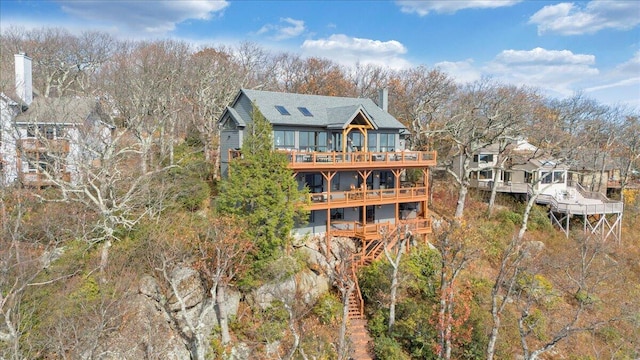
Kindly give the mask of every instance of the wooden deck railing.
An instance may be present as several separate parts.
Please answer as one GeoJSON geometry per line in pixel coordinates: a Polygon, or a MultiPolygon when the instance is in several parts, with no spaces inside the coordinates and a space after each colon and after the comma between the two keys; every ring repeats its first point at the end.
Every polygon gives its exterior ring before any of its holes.
{"type": "MultiPolygon", "coordinates": [[[[390,222],[368,224],[364,225],[358,221],[333,221],[331,224],[332,228],[331,233],[336,236],[353,237],[368,241],[382,238],[383,234],[388,234],[396,228],[396,225],[390,222]]],[[[430,219],[420,218],[416,218],[414,219],[400,220],[398,226],[405,227],[410,231],[417,234],[431,233],[431,224],[430,219]]]]}
{"type": "Polygon", "coordinates": [[[31,138],[25,139],[19,139],[19,145],[21,150],[25,152],[43,152],[47,151],[52,152],[58,152],[69,153],[69,140],[65,139],[54,139],[50,140],[31,138]]]}
{"type": "MultiPolygon", "coordinates": [[[[43,186],[50,186],[55,184],[54,182],[47,174],[38,172],[31,172],[29,173],[21,173],[19,176],[21,181],[23,185],[28,186],[42,187],[43,186]]],[[[71,177],[70,172],[61,172],[56,174],[56,178],[63,180],[61,181],[69,182],[71,177]]]]}
{"type": "Polygon", "coordinates": [[[309,209],[314,210],[332,208],[355,206],[361,206],[365,204],[373,204],[373,205],[426,200],[428,192],[427,188],[423,186],[421,187],[406,187],[387,189],[376,189],[360,190],[360,189],[345,191],[337,191],[308,194],[309,209]]]}
{"type": "MultiPolygon", "coordinates": [[[[346,153],[338,152],[307,152],[299,151],[277,150],[287,155],[289,162],[290,169],[296,170],[326,168],[342,168],[346,169],[350,168],[373,167],[409,167],[432,166],[436,165],[436,151],[409,151],[387,152],[350,152],[346,153]]],[[[231,149],[229,152],[229,159],[237,158],[241,156],[240,150],[235,150],[231,149]]]]}

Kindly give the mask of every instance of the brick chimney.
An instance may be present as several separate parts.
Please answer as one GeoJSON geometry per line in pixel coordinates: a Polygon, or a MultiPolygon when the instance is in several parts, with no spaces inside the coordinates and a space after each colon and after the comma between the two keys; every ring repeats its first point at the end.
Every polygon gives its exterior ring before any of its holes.
{"type": "Polygon", "coordinates": [[[15,62],[15,80],[16,92],[19,97],[26,105],[30,105],[33,99],[32,80],[32,59],[24,53],[14,54],[15,62]]]}
{"type": "Polygon", "coordinates": [[[384,88],[379,90],[379,94],[378,105],[380,108],[386,112],[388,112],[388,89],[384,88]]]}

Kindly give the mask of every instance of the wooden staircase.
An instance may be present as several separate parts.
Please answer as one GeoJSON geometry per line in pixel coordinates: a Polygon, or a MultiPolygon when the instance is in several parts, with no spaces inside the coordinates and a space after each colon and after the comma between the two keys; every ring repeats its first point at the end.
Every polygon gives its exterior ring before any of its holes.
{"type": "MultiPolygon", "coordinates": [[[[369,242],[361,253],[353,255],[352,260],[352,278],[355,283],[355,288],[349,297],[348,309],[349,323],[349,331],[352,348],[351,360],[373,360],[371,353],[373,345],[372,339],[369,334],[367,327],[367,321],[364,314],[364,304],[358,282],[357,277],[357,272],[359,268],[370,264],[381,257],[384,252],[385,247],[385,243],[382,239],[369,242]]],[[[389,234],[389,240],[386,244],[387,248],[390,249],[396,246],[400,229],[398,227],[389,234]]]]}
{"type": "Polygon", "coordinates": [[[373,360],[371,353],[373,342],[366,327],[367,323],[367,319],[350,319],[348,327],[349,335],[350,333],[351,347],[352,351],[349,357],[354,360],[373,360]]]}

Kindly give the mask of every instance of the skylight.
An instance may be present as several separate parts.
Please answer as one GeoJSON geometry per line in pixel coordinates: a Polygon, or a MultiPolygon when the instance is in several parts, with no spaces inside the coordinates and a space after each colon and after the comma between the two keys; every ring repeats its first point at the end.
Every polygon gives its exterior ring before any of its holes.
{"type": "Polygon", "coordinates": [[[287,109],[283,106],[279,105],[275,105],[275,107],[279,112],[282,115],[290,115],[290,114],[287,109]]]}
{"type": "Polygon", "coordinates": [[[297,109],[305,116],[310,117],[314,116],[313,115],[306,107],[298,107],[297,109]]]}

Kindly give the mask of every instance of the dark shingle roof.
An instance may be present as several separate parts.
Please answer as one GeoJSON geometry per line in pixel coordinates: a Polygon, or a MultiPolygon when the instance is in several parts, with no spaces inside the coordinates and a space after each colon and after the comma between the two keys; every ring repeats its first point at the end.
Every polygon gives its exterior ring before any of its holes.
{"type": "MultiPolygon", "coordinates": [[[[240,96],[245,95],[257,106],[265,117],[274,125],[305,126],[316,127],[343,128],[360,110],[366,115],[375,127],[382,129],[405,129],[404,125],[391,115],[377,106],[370,98],[353,98],[287,93],[242,89],[240,96]],[[274,107],[278,105],[284,106],[291,115],[283,115],[274,107]],[[306,116],[296,108],[305,106],[313,116],[306,116]]],[[[244,119],[247,123],[251,119],[244,119]]]]}
{"type": "Polygon", "coordinates": [[[88,121],[104,121],[103,117],[100,113],[98,104],[96,100],[91,98],[74,98],[70,97],[58,98],[53,98],[37,97],[29,106],[27,110],[16,117],[15,121],[21,123],[45,123],[68,124],[82,124],[88,121]]]}

